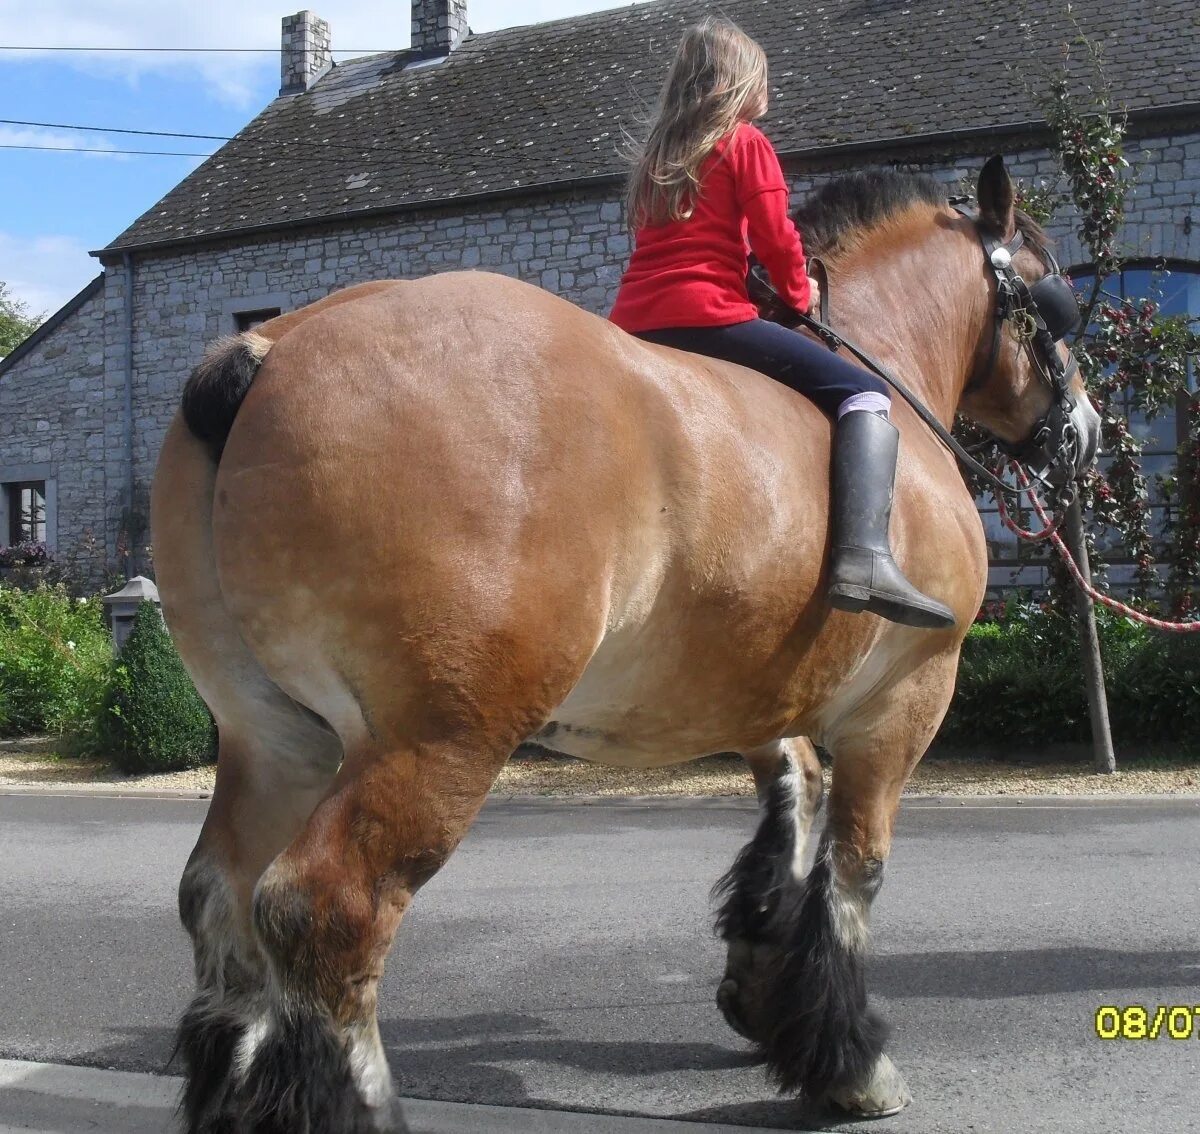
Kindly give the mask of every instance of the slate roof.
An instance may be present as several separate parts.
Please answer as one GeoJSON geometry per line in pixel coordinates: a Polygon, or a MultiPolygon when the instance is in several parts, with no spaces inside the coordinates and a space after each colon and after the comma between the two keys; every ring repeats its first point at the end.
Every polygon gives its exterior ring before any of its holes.
{"type": "MultiPolygon", "coordinates": [[[[407,51],[371,56],[338,65],[306,93],[274,101],[239,134],[108,246],[114,250],[161,242],[198,241],[249,228],[288,226],[301,221],[613,177],[623,171],[618,151],[622,129],[652,105],[680,30],[703,14],[720,9],[764,45],[770,57],[773,103],[764,127],[782,153],[808,153],[840,144],[969,132],[1041,118],[1027,84],[1045,85],[1077,31],[1062,0],[724,0],[658,0],[567,19],[470,36],[441,64],[411,67],[407,51]]],[[[1105,72],[1117,100],[1132,109],[1200,103],[1200,69],[1196,65],[1196,0],[1074,0],[1074,19],[1104,51],[1105,72]]],[[[1088,72],[1084,51],[1076,49],[1071,67],[1081,83],[1088,72]]]]}

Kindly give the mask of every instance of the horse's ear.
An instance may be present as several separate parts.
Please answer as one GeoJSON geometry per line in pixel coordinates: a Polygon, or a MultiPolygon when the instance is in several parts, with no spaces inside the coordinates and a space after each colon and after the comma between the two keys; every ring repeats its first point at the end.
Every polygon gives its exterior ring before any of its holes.
{"type": "Polygon", "coordinates": [[[995,155],[988,160],[980,173],[977,189],[977,199],[979,203],[979,222],[982,227],[1006,243],[1015,235],[1016,228],[1014,187],[1001,155],[995,155]]]}

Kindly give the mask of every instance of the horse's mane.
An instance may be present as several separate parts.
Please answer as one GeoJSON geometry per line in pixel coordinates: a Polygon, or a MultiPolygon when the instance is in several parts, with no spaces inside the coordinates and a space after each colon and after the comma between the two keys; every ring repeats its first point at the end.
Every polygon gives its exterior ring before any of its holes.
{"type": "MultiPolygon", "coordinates": [[[[918,204],[940,207],[947,202],[947,187],[925,174],[894,170],[850,173],[830,181],[808,196],[793,214],[807,251],[832,260],[860,245],[869,233],[918,204]]],[[[1044,260],[1049,240],[1039,224],[1021,210],[1016,210],[1017,228],[1044,260]]]]}

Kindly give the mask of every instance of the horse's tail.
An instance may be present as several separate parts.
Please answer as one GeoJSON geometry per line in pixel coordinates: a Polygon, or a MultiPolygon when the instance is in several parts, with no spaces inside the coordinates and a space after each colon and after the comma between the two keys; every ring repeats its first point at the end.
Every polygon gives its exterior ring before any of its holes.
{"type": "Polygon", "coordinates": [[[263,360],[273,344],[272,340],[250,331],[219,339],[209,347],[202,360],[189,377],[182,396],[182,414],[191,433],[207,445],[214,460],[218,462],[238,411],[263,360]]]}

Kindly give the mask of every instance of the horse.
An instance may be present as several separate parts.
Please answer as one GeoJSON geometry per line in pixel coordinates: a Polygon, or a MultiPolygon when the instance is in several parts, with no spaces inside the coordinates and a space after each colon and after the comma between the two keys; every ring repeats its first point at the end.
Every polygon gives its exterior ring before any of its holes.
{"type": "MultiPolygon", "coordinates": [[[[884,1048],[886,1026],[868,1001],[864,976],[870,904],[881,886],[901,790],[949,707],[961,642],[986,590],[987,556],[980,516],[953,458],[904,401],[892,413],[902,437],[891,542],[908,578],[954,611],[954,628],[926,631],[831,608],[826,600],[831,422],[802,396],[754,371],[646,343],[540,288],[496,273],[455,272],[351,287],[212,346],[190,378],[160,454],[152,491],[153,547],[165,616],[178,650],[220,730],[215,794],[179,888],[180,917],[193,942],[197,989],[178,1030],[186,1077],[181,1109],[190,1134],[399,1131],[405,1128],[377,1026],[377,985],[404,911],[461,840],[510,754],[526,739],[577,757],[629,767],[663,766],[718,752],[741,752],[758,786],[760,826],[717,889],[728,964],[716,998],[728,1022],[755,1044],[776,1087],[860,1116],[892,1114],[912,1097],[884,1048]],[[833,754],[824,828],[807,872],[803,854],[824,794],[817,744],[833,754]]],[[[959,410],[1014,445],[1041,431],[1056,401],[1043,359],[997,308],[998,277],[980,239],[1017,249],[1011,269],[1034,281],[1053,271],[1034,224],[1018,210],[1002,159],[992,158],[978,177],[976,219],[955,212],[932,180],[899,173],[834,181],[804,212],[807,239],[828,263],[836,324],[904,377],[943,425],[959,410]]],[[[1099,420],[1075,371],[1059,423],[1076,439],[1064,477],[1079,476],[1096,454],[1099,420]]]]}

